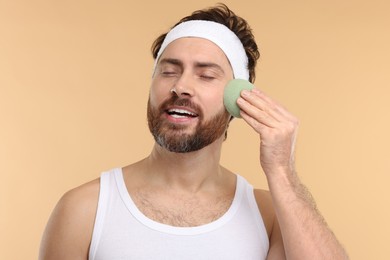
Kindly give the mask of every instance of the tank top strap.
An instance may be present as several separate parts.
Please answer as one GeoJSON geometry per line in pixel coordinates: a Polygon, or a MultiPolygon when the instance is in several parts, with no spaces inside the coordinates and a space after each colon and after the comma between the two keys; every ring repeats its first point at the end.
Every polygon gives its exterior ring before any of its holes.
{"type": "Polygon", "coordinates": [[[266,228],[257,202],[255,196],[254,192],[254,188],[245,178],[241,177],[243,181],[243,186],[245,186],[245,197],[254,217],[256,225],[258,229],[261,236],[262,245],[264,250],[268,251],[269,245],[269,239],[268,237],[266,228]]]}
{"type": "Polygon", "coordinates": [[[112,196],[112,191],[116,189],[112,187],[115,186],[115,172],[121,171],[119,169],[113,169],[102,173],[100,177],[100,186],[98,203],[93,232],[91,240],[88,260],[94,260],[95,256],[103,228],[104,224],[104,220],[108,209],[110,196],[112,196]]]}

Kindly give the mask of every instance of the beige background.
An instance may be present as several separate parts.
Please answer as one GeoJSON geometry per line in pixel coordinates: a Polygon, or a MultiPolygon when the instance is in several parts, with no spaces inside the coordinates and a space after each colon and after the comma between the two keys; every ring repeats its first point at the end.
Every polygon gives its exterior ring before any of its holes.
{"type": "MultiPolygon", "coordinates": [[[[215,1],[74,1],[56,1],[0,0],[0,259],[35,259],[44,227],[53,208],[62,194],[72,188],[99,176],[101,171],[126,165],[147,156],[153,143],[146,124],[145,111],[151,74],[152,60],[149,50],[152,40],[183,16],[196,9],[212,5],[215,1]]],[[[297,155],[299,173],[312,192],[329,224],[350,253],[352,259],[390,259],[390,250],[388,245],[390,229],[389,185],[390,81],[390,5],[388,1],[335,1],[271,1],[234,0],[226,2],[234,11],[247,19],[252,26],[262,52],[262,57],[258,67],[256,85],[289,108],[301,121],[297,155]]],[[[224,147],[222,163],[247,178],[257,187],[267,187],[258,162],[258,138],[242,120],[234,120],[224,147]]]]}

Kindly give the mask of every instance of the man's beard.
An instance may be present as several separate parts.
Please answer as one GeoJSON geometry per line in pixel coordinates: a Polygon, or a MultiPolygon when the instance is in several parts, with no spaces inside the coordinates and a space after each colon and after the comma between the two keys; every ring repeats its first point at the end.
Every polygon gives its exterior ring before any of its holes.
{"type": "Polygon", "coordinates": [[[212,143],[220,137],[226,132],[229,121],[229,113],[224,109],[208,121],[203,122],[203,112],[193,103],[187,99],[180,99],[176,96],[172,96],[171,98],[162,103],[158,109],[152,107],[150,103],[150,99],[148,100],[147,113],[148,123],[149,129],[158,144],[169,151],[177,153],[184,153],[196,151],[201,149],[212,143]],[[164,119],[164,115],[169,106],[176,106],[174,105],[190,108],[198,113],[198,122],[192,134],[184,133],[184,132],[189,126],[171,123],[164,119]]]}

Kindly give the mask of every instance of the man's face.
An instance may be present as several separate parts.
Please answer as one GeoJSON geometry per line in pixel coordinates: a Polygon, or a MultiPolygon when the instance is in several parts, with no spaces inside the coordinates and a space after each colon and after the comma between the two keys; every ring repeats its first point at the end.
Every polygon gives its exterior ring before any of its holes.
{"type": "Polygon", "coordinates": [[[230,117],[223,105],[223,91],[226,84],[233,76],[230,65],[225,55],[220,48],[208,40],[197,38],[181,38],[169,44],[160,58],[153,77],[148,105],[148,120],[149,128],[157,143],[168,150],[174,152],[189,152],[198,150],[212,143],[225,133],[230,117]]]}

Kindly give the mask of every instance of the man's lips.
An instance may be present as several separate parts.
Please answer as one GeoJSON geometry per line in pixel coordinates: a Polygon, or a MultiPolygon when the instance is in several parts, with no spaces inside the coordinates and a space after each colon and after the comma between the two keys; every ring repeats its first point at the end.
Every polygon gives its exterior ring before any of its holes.
{"type": "Polygon", "coordinates": [[[176,107],[174,108],[170,108],[166,110],[166,113],[172,117],[175,118],[193,118],[198,117],[198,114],[191,110],[191,109],[183,107],[176,107]]]}

